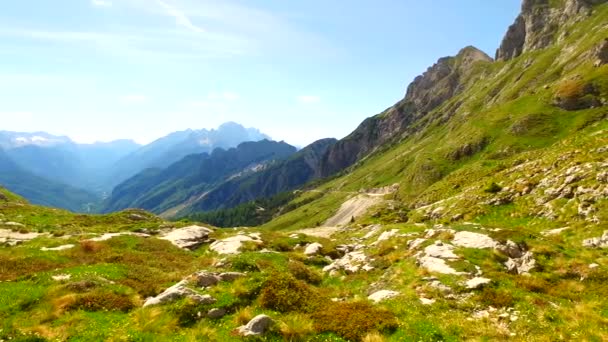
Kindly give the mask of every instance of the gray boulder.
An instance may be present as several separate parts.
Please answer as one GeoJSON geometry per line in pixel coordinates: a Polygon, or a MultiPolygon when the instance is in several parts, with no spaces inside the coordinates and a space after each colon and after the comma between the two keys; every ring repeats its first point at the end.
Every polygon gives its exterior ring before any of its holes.
{"type": "Polygon", "coordinates": [[[174,245],[180,248],[186,249],[193,250],[201,246],[202,244],[210,242],[209,238],[209,234],[213,232],[213,230],[209,228],[195,225],[186,227],[173,230],[163,235],[160,239],[166,240],[170,242],[174,245]]]}
{"type": "Polygon", "coordinates": [[[272,324],[273,324],[273,320],[267,315],[262,314],[255,317],[251,320],[245,325],[237,328],[238,333],[242,336],[254,336],[261,335],[268,331],[272,324]]]}

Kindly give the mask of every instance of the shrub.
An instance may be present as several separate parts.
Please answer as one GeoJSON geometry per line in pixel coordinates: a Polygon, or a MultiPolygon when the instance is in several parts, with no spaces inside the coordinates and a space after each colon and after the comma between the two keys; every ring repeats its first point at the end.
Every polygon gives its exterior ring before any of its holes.
{"type": "Polygon", "coordinates": [[[497,193],[501,191],[502,189],[502,187],[496,183],[495,182],[491,182],[484,190],[485,192],[490,193],[497,193]]]}
{"type": "Polygon", "coordinates": [[[312,317],[315,321],[315,327],[318,332],[334,332],[346,339],[354,341],[361,341],[368,333],[375,332],[393,331],[398,327],[398,323],[393,313],[384,309],[374,307],[372,304],[364,302],[331,302],[331,304],[322,310],[314,313],[312,317]]]}
{"type": "Polygon", "coordinates": [[[316,271],[311,269],[301,262],[299,261],[290,261],[288,264],[288,269],[291,274],[297,279],[307,282],[307,283],[316,285],[321,283],[323,277],[316,271]]]}
{"type": "Polygon", "coordinates": [[[499,308],[512,306],[514,302],[513,296],[510,291],[502,289],[497,289],[489,287],[485,287],[479,295],[479,300],[485,304],[499,308]]]}
{"type": "Polygon", "coordinates": [[[279,332],[285,341],[304,341],[308,337],[314,333],[314,321],[308,317],[304,315],[295,313],[297,314],[289,314],[283,317],[279,323],[278,328],[279,332]]]}
{"type": "Polygon", "coordinates": [[[274,272],[265,283],[262,289],[260,297],[260,303],[262,307],[282,312],[311,312],[320,304],[321,298],[318,292],[303,281],[295,279],[293,276],[287,273],[282,273],[274,272]]]}
{"type": "Polygon", "coordinates": [[[107,291],[96,291],[88,293],[76,297],[75,301],[66,308],[69,310],[102,311],[118,311],[127,312],[134,308],[135,306],[130,297],[126,295],[107,291]]]}
{"type": "Polygon", "coordinates": [[[102,246],[100,243],[88,240],[84,240],[80,242],[80,247],[84,252],[88,253],[92,253],[97,252],[101,250],[102,246]]]}
{"type": "Polygon", "coordinates": [[[254,316],[254,312],[252,307],[246,307],[237,311],[235,315],[234,316],[234,322],[238,325],[243,325],[248,323],[254,316]]]}

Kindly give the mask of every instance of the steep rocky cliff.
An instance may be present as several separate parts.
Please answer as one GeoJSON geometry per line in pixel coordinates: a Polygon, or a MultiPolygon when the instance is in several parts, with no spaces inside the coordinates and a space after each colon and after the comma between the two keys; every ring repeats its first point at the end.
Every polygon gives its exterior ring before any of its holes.
{"type": "Polygon", "coordinates": [[[455,57],[445,57],[440,59],[424,73],[416,78],[408,87],[405,98],[380,114],[365,120],[356,130],[329,149],[323,160],[322,170],[323,176],[329,176],[350,166],[377,148],[407,134],[420,127],[414,123],[463,90],[463,80],[476,62],[491,62],[492,58],[476,48],[471,46],[463,49],[455,57]]]}
{"type": "Polygon", "coordinates": [[[602,3],[606,2],[606,0],[564,0],[560,1],[538,0],[523,0],[521,13],[516,19],[514,24],[510,26],[501,44],[496,53],[496,60],[509,60],[518,56],[525,52],[546,48],[557,40],[563,40],[569,33],[568,29],[576,22],[589,16],[592,12],[593,6],[602,3]]]}

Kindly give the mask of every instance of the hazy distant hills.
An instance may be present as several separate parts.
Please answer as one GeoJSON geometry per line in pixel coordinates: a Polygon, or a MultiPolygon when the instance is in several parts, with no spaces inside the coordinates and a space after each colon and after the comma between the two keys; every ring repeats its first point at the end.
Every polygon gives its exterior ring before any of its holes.
{"type": "Polygon", "coordinates": [[[232,122],[228,122],[221,125],[216,129],[187,130],[172,133],[149,144],[142,147],[123,158],[114,165],[106,182],[110,188],[142,171],[148,168],[164,168],[191,154],[210,153],[217,148],[228,149],[234,147],[243,142],[270,139],[270,137],[253,128],[246,128],[239,124],[232,122]]]}
{"type": "Polygon", "coordinates": [[[164,169],[147,169],[117,186],[104,204],[103,211],[108,212],[119,210],[131,207],[141,208],[160,213],[178,206],[183,206],[187,202],[192,201],[226,181],[239,175],[264,168],[271,162],[284,159],[296,153],[296,148],[284,142],[277,142],[266,140],[255,142],[244,142],[233,148],[226,150],[219,148],[214,150],[211,154],[205,153],[189,155],[177,162],[164,169]]]}
{"type": "Polygon", "coordinates": [[[0,147],[3,151],[0,167],[3,171],[0,183],[10,190],[23,196],[35,203],[61,207],[76,211],[81,211],[91,207],[88,202],[99,203],[102,197],[111,192],[114,186],[148,168],[164,168],[191,154],[210,153],[217,148],[229,149],[243,142],[270,139],[267,135],[254,128],[246,128],[236,123],[230,122],[222,125],[217,129],[188,130],[172,133],[147,145],[142,146],[130,140],[121,140],[88,144],[79,144],[64,136],[57,136],[44,132],[25,133],[21,132],[0,131],[0,147]],[[57,191],[34,191],[34,189],[47,189],[52,188],[57,191]],[[73,193],[79,193],[78,200],[74,201],[73,193]],[[62,187],[67,187],[62,191],[57,190],[62,187]]]}

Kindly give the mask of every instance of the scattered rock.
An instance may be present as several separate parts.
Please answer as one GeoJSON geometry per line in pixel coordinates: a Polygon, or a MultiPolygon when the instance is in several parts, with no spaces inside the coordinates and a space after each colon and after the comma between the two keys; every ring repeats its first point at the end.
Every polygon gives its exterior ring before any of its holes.
{"type": "Polygon", "coordinates": [[[399,230],[395,229],[391,229],[393,230],[383,232],[378,238],[375,243],[372,244],[375,245],[383,241],[386,241],[390,239],[398,234],[399,230]]]}
{"type": "Polygon", "coordinates": [[[191,299],[201,304],[213,304],[216,300],[212,297],[208,295],[201,295],[197,293],[191,289],[186,287],[188,280],[183,280],[167,289],[156,297],[152,297],[147,299],[144,304],[144,307],[166,303],[178,300],[186,297],[191,299]]]}
{"type": "Polygon", "coordinates": [[[434,299],[429,299],[422,297],[418,299],[420,300],[420,302],[424,305],[431,305],[435,303],[437,301],[434,299]]]}
{"type": "Polygon", "coordinates": [[[520,258],[509,258],[505,265],[509,273],[524,275],[527,274],[536,267],[536,262],[533,257],[533,253],[528,251],[523,254],[520,258]]]}
{"type": "Polygon", "coordinates": [[[210,242],[209,238],[209,234],[213,232],[213,230],[209,228],[195,225],[190,226],[173,230],[167,233],[160,238],[168,241],[180,248],[186,249],[193,250],[201,246],[202,244],[210,242]]]}
{"type": "Polygon", "coordinates": [[[64,245],[56,247],[49,248],[45,247],[43,247],[39,250],[44,251],[60,251],[74,248],[76,246],[73,244],[66,244],[68,245],[64,245]]]}
{"type": "Polygon", "coordinates": [[[454,269],[448,265],[444,260],[439,258],[428,256],[423,256],[419,258],[418,257],[417,262],[419,266],[427,269],[428,271],[437,273],[446,274],[452,274],[456,275],[467,274],[464,272],[459,272],[454,269]]]}
{"type": "Polygon", "coordinates": [[[207,313],[207,317],[211,319],[217,319],[221,318],[227,314],[227,313],[226,309],[222,308],[212,308],[214,309],[210,309],[207,313]]]}
{"type": "Polygon", "coordinates": [[[592,248],[608,248],[608,230],[606,230],[601,237],[586,239],[583,242],[583,247],[592,248]]]}
{"type": "Polygon", "coordinates": [[[304,254],[310,256],[316,255],[320,253],[323,247],[323,245],[319,243],[315,242],[306,246],[305,251],[304,249],[304,254]]]}
{"type": "Polygon", "coordinates": [[[261,335],[265,333],[270,327],[273,323],[273,320],[267,315],[262,314],[255,317],[251,320],[245,325],[237,328],[237,332],[242,336],[252,336],[261,335]]]}
{"type": "Polygon", "coordinates": [[[472,232],[464,231],[459,232],[455,233],[452,242],[456,246],[468,248],[475,248],[479,249],[492,248],[497,247],[498,243],[487,235],[472,232]]]}
{"type": "Polygon", "coordinates": [[[368,296],[368,299],[376,303],[378,303],[385,300],[393,298],[399,295],[399,292],[387,290],[380,290],[368,296]]]}
{"type": "Polygon", "coordinates": [[[601,44],[597,46],[594,53],[596,60],[594,64],[595,67],[599,67],[603,65],[608,64],[608,38],[606,38],[601,44]]]}
{"type": "Polygon", "coordinates": [[[501,244],[496,246],[496,250],[509,257],[514,259],[521,258],[525,252],[524,249],[514,242],[510,240],[508,240],[505,244],[501,244]]]}
{"type": "Polygon", "coordinates": [[[588,265],[589,269],[594,269],[599,267],[599,264],[595,263],[590,264],[589,267],[588,265]]]}
{"type": "Polygon", "coordinates": [[[351,274],[357,272],[362,269],[362,267],[372,261],[361,251],[354,251],[347,253],[341,258],[334,261],[329,265],[325,266],[323,269],[324,272],[330,272],[330,274],[337,272],[335,271],[343,270],[347,273],[351,274]]]}
{"type": "Polygon", "coordinates": [[[456,259],[460,258],[453,252],[455,246],[448,244],[446,244],[440,241],[437,241],[433,244],[428,246],[424,249],[424,253],[428,256],[437,258],[448,259],[456,259]]]}
{"type": "Polygon", "coordinates": [[[408,249],[411,250],[417,249],[419,247],[425,242],[427,241],[427,239],[421,238],[417,238],[413,240],[410,240],[408,243],[408,249]]]}
{"type": "Polygon", "coordinates": [[[468,290],[469,289],[478,289],[483,287],[491,282],[491,279],[480,277],[475,277],[475,278],[468,280],[465,284],[468,290]]]}

